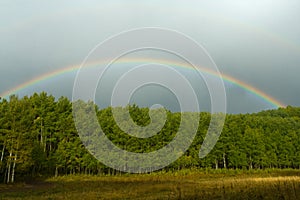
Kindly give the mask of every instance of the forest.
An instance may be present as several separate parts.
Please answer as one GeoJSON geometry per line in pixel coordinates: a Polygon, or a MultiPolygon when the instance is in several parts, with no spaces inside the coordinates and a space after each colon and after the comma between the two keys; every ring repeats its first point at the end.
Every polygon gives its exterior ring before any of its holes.
{"type": "MultiPolygon", "coordinates": [[[[30,177],[43,176],[58,176],[68,174],[108,174],[113,175],[121,172],[105,166],[91,155],[86,149],[79,137],[74,124],[72,110],[72,102],[66,97],[58,98],[43,92],[20,98],[14,95],[0,101],[0,178],[3,183],[10,183],[30,177]]],[[[199,113],[200,119],[197,133],[191,145],[184,155],[163,170],[170,171],[193,168],[228,169],[244,169],[289,168],[300,169],[300,108],[288,106],[286,107],[249,114],[227,114],[222,134],[213,150],[205,158],[200,159],[198,155],[209,125],[212,114],[205,112],[199,113]]],[[[167,121],[159,133],[149,138],[139,138],[128,135],[117,126],[112,115],[112,108],[99,109],[95,104],[98,121],[106,135],[115,145],[132,152],[149,152],[160,148],[172,140],[176,134],[179,126],[181,113],[174,113],[167,111],[167,121]]],[[[134,104],[129,106],[131,118],[139,125],[144,126],[149,123],[149,108],[140,108],[134,104]]]]}

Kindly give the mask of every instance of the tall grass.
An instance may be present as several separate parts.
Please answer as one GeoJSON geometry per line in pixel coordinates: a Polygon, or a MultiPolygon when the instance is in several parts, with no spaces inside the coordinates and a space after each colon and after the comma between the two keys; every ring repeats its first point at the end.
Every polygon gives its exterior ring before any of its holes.
{"type": "Polygon", "coordinates": [[[171,173],[162,171],[150,174],[125,174],[118,176],[99,176],[73,175],[51,178],[36,184],[31,184],[20,183],[16,185],[0,185],[0,199],[97,199],[300,199],[300,171],[294,170],[256,170],[252,171],[232,170],[223,170],[213,171],[202,169],[200,170],[182,170],[171,173]]]}

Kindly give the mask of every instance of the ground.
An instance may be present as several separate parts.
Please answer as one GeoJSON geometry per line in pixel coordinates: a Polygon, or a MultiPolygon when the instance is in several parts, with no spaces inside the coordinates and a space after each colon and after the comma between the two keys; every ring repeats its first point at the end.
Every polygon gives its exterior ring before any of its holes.
{"type": "Polygon", "coordinates": [[[12,184],[0,184],[0,199],[97,199],[300,199],[300,170],[268,170],[250,171],[228,170],[210,171],[208,172],[203,170],[199,171],[184,170],[171,173],[159,173],[138,175],[126,174],[115,176],[97,176],[75,175],[62,176],[54,178],[50,178],[42,180],[12,184]]]}

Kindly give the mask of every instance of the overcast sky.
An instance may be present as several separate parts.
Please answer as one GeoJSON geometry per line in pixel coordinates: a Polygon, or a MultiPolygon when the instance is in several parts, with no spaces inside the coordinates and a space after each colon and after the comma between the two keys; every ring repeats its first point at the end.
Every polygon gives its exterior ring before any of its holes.
{"type": "MultiPolygon", "coordinates": [[[[72,65],[80,64],[90,51],[100,42],[117,33],[134,28],[145,27],[159,27],[177,30],[191,37],[199,43],[204,46],[222,73],[229,75],[255,87],[287,105],[300,106],[300,65],[300,1],[294,0],[230,0],[188,1],[164,0],[142,1],[138,0],[118,1],[87,0],[83,1],[40,1],[32,0],[22,1],[0,0],[0,94],[40,75],[72,65]]],[[[273,106],[252,94],[235,85],[225,83],[228,101],[228,111],[235,113],[255,112],[264,109],[274,108],[273,106]]],[[[44,90],[58,97],[62,95],[71,97],[75,73],[73,72],[44,81],[18,92],[20,96],[44,90]]],[[[145,99],[145,93],[140,92],[141,99],[145,99]]],[[[164,103],[169,98],[167,94],[164,103]]]]}

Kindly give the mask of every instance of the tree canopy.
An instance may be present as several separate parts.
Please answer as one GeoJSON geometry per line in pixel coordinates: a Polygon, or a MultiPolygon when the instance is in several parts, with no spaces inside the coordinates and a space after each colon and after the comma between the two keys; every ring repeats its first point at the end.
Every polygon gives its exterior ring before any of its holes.
{"type": "MultiPolygon", "coordinates": [[[[75,128],[72,112],[72,103],[65,96],[56,100],[52,95],[43,92],[27,97],[19,98],[13,94],[9,99],[0,99],[0,180],[7,183],[29,176],[45,175],[52,176],[80,173],[91,174],[114,174],[119,172],[104,165],[93,157],[83,144],[75,128]]],[[[214,149],[203,159],[198,158],[199,150],[206,134],[212,114],[205,112],[199,113],[200,119],[197,134],[188,150],[176,161],[164,169],[173,170],[193,167],[204,168],[260,169],[265,168],[300,168],[300,108],[288,106],[287,108],[282,108],[250,114],[227,114],[222,133],[214,149]]],[[[128,151],[140,153],[153,151],[161,148],[170,142],[176,136],[180,123],[181,113],[174,113],[167,111],[166,123],[156,135],[148,138],[140,138],[129,135],[120,129],[114,120],[111,107],[100,110],[95,104],[95,109],[99,123],[106,136],[117,146],[128,151]]],[[[150,123],[149,108],[140,108],[134,104],[127,107],[134,122],[142,127],[150,123]]],[[[126,108],[117,108],[121,110],[126,108]]]]}

